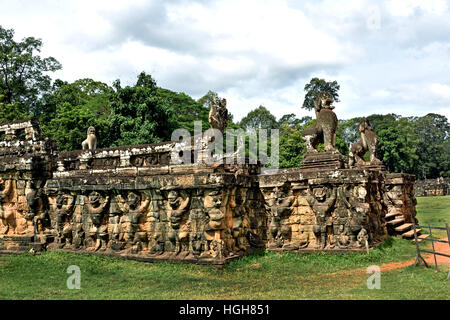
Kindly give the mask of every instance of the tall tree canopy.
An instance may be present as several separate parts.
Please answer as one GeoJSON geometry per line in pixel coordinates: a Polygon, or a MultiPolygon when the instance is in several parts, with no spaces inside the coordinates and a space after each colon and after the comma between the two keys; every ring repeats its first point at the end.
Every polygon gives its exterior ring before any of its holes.
{"type": "Polygon", "coordinates": [[[209,105],[196,101],[185,93],[177,93],[167,89],[161,88],[157,88],[157,95],[165,101],[168,106],[172,116],[171,120],[175,123],[177,128],[187,129],[192,135],[194,132],[194,121],[202,121],[202,127],[205,131],[209,126],[208,120],[209,110],[209,105]]]}
{"type": "Polygon", "coordinates": [[[273,129],[278,128],[278,123],[274,115],[271,114],[270,111],[263,106],[259,106],[259,107],[249,112],[239,123],[240,127],[246,130],[269,129],[273,129]]]}
{"type": "Polygon", "coordinates": [[[40,119],[42,130],[45,135],[53,137],[57,139],[60,150],[77,150],[81,148],[81,143],[86,137],[87,128],[92,125],[96,128],[98,143],[98,147],[108,147],[110,142],[109,137],[107,119],[110,113],[110,95],[113,89],[103,83],[95,81],[91,79],[81,79],[71,83],[64,82],[59,80],[55,81],[54,93],[46,95],[40,119]]]}
{"type": "Polygon", "coordinates": [[[120,80],[116,80],[113,85],[115,89],[111,97],[111,113],[109,119],[109,135],[111,139],[111,146],[116,146],[151,143],[170,140],[172,132],[175,128],[167,101],[158,96],[156,82],[152,77],[144,72],[140,72],[135,86],[131,86],[121,87],[120,80]]]}
{"type": "Polygon", "coordinates": [[[55,58],[51,57],[43,58],[38,55],[42,46],[42,41],[33,37],[27,37],[18,43],[14,39],[14,29],[5,29],[0,25],[0,92],[3,104],[14,105],[19,109],[20,113],[34,113],[36,116],[39,112],[40,97],[51,89],[51,78],[44,73],[51,72],[61,69],[61,65],[55,58]]]}
{"type": "Polygon", "coordinates": [[[448,176],[450,169],[449,163],[450,161],[450,150],[449,146],[450,134],[450,125],[446,117],[438,114],[430,113],[426,115],[415,119],[415,124],[414,128],[418,139],[418,148],[417,153],[419,160],[416,174],[422,178],[435,178],[441,176],[448,176]]]}
{"type": "Polygon", "coordinates": [[[314,101],[318,93],[322,92],[326,92],[330,93],[333,97],[335,102],[339,102],[339,96],[338,92],[341,86],[336,81],[328,82],[323,79],[316,78],[312,78],[309,83],[305,85],[304,90],[306,93],[302,107],[307,110],[314,110],[314,101]]]}

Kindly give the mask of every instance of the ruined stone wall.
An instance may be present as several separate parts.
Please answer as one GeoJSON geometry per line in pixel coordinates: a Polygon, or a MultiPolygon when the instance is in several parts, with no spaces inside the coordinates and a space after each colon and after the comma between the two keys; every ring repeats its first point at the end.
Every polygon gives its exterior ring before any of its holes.
{"type": "Polygon", "coordinates": [[[415,186],[415,196],[441,196],[450,195],[450,179],[437,178],[439,179],[432,179],[420,180],[416,181],[415,186]]]}
{"type": "Polygon", "coordinates": [[[381,172],[355,169],[312,170],[296,168],[280,170],[273,174],[259,176],[260,186],[265,198],[268,215],[268,248],[274,250],[331,250],[335,251],[358,250],[365,248],[367,239],[369,247],[377,245],[386,237],[386,231],[384,220],[384,214],[386,210],[381,200],[383,192],[381,188],[383,176],[381,172]]]}
{"type": "Polygon", "coordinates": [[[42,194],[42,188],[54,169],[57,147],[54,140],[42,136],[37,119],[12,122],[0,126],[0,235],[33,233],[34,212],[46,207],[45,198],[42,194]]]}
{"type": "Polygon", "coordinates": [[[387,174],[381,166],[349,169],[345,157],[335,152],[310,154],[301,168],[280,169],[260,175],[260,164],[230,164],[222,159],[208,165],[194,160],[205,157],[204,152],[185,142],[172,142],[59,153],[54,140],[43,137],[35,119],[0,125],[0,134],[4,132],[0,147],[0,252],[27,250],[31,247],[95,253],[146,261],[165,260],[220,264],[264,246],[271,250],[316,251],[360,251],[381,243],[388,233],[387,217],[398,222],[401,214],[404,222],[413,222],[415,217],[414,176],[399,174],[387,174]],[[175,164],[170,160],[175,149],[178,156],[191,153],[191,160],[186,163],[175,164]]]}
{"type": "Polygon", "coordinates": [[[41,243],[49,249],[58,248],[63,250],[93,252],[143,260],[177,260],[220,264],[246,253],[264,244],[266,233],[265,211],[262,197],[254,178],[259,171],[259,165],[236,165],[170,164],[170,154],[176,142],[58,153],[51,141],[43,140],[35,123],[30,122],[1,126],[8,134],[0,163],[0,171],[3,179],[0,183],[2,189],[1,210],[0,251],[22,250],[30,247],[32,243],[41,243]],[[27,137],[14,135],[19,129],[25,129],[27,137]]]}
{"type": "Polygon", "coordinates": [[[261,196],[249,173],[256,168],[249,166],[240,167],[241,175],[235,175],[236,167],[220,165],[214,168],[195,165],[152,167],[140,162],[141,166],[61,171],[56,174],[54,179],[48,180],[45,189],[50,201],[50,220],[60,224],[51,226],[57,233],[56,245],[60,247],[97,251],[116,252],[120,255],[138,254],[141,258],[158,259],[172,259],[194,261],[220,262],[246,253],[252,248],[263,244],[265,233],[265,214],[261,196]]]}

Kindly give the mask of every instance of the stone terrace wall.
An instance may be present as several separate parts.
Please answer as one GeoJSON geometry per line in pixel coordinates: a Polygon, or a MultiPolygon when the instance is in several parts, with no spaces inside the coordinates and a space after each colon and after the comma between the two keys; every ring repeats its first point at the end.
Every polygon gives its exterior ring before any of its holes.
{"type": "Polygon", "coordinates": [[[143,260],[172,259],[189,261],[221,263],[227,259],[239,256],[264,243],[266,232],[263,199],[251,174],[259,172],[256,165],[245,165],[238,167],[231,165],[204,166],[200,165],[172,165],[165,161],[167,153],[164,144],[101,150],[90,156],[82,152],[69,160],[60,157],[58,171],[54,173],[54,178],[47,181],[45,192],[49,197],[51,221],[61,221],[60,247],[65,242],[65,248],[112,252],[127,256],[136,255],[143,260]],[[79,169],[65,170],[66,165],[79,162],[79,169]],[[84,159],[92,160],[90,165],[83,169],[85,163],[84,159]],[[58,197],[63,199],[58,210],[58,197]]]}
{"type": "MultiPolygon", "coordinates": [[[[3,179],[1,183],[0,251],[7,252],[29,249],[34,244],[71,251],[93,252],[148,261],[159,260],[172,260],[219,264],[249,252],[265,243],[266,232],[266,221],[263,197],[258,188],[255,177],[259,172],[259,165],[244,164],[239,166],[222,164],[207,165],[190,163],[175,165],[170,163],[170,154],[176,143],[172,142],[113,148],[58,153],[53,140],[42,138],[38,124],[33,120],[23,122],[11,123],[0,127],[5,133],[5,141],[1,142],[0,174],[3,179]]],[[[184,152],[192,152],[191,148],[184,147],[184,152]]]]}
{"type": "Polygon", "coordinates": [[[415,188],[415,196],[441,196],[450,195],[450,179],[437,178],[439,179],[432,179],[420,180],[416,181],[415,188]]]}
{"type": "MultiPolygon", "coordinates": [[[[302,168],[276,170],[266,174],[260,174],[261,164],[228,164],[222,158],[211,164],[194,163],[194,155],[204,160],[205,152],[185,142],[171,142],[59,153],[55,141],[42,136],[36,119],[0,125],[0,178],[0,253],[42,248],[95,253],[147,261],[170,260],[200,263],[222,264],[265,245],[270,250],[316,251],[360,251],[380,244],[388,234],[386,218],[401,215],[404,222],[413,222],[415,217],[414,176],[399,174],[387,174],[382,166],[349,169],[345,157],[335,152],[310,154],[302,168]],[[191,153],[191,162],[173,165],[170,157],[175,149],[178,155],[191,153]]],[[[190,143],[203,148],[206,142],[199,137],[194,137],[190,143]]],[[[391,234],[399,234],[393,228],[391,234]]]]}
{"type": "Polygon", "coordinates": [[[265,198],[268,211],[268,248],[274,250],[292,250],[309,251],[318,249],[335,251],[360,250],[365,248],[365,239],[371,247],[381,243],[387,234],[384,219],[386,209],[381,200],[383,196],[382,183],[384,178],[382,172],[356,169],[313,170],[294,168],[279,170],[276,174],[259,175],[260,186],[265,198]]]}
{"type": "Polygon", "coordinates": [[[33,233],[33,224],[34,212],[46,205],[45,198],[40,195],[46,180],[51,176],[55,166],[55,162],[58,152],[56,142],[52,139],[42,137],[39,125],[36,119],[12,122],[0,126],[0,222],[0,234],[16,234],[33,233]]]}

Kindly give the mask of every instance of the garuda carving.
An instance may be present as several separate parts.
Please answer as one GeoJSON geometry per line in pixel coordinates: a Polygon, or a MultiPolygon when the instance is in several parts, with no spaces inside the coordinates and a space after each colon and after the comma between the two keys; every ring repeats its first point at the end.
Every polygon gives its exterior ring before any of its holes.
{"type": "Polygon", "coordinates": [[[325,151],[335,151],[336,137],[336,133],[338,121],[335,113],[333,112],[334,106],[332,106],[333,98],[328,92],[322,92],[317,95],[314,103],[316,116],[316,122],[312,125],[306,128],[303,132],[303,139],[306,143],[308,153],[309,152],[317,152],[317,145],[322,142],[324,143],[325,151]]]}
{"type": "Polygon", "coordinates": [[[313,231],[318,239],[318,247],[323,249],[329,244],[333,243],[332,239],[329,239],[327,229],[332,227],[332,223],[331,214],[334,208],[336,202],[337,194],[337,189],[331,186],[324,186],[318,185],[316,186],[310,186],[310,193],[306,197],[309,204],[313,210],[316,214],[316,223],[313,227],[313,231]]]}
{"type": "Polygon", "coordinates": [[[12,184],[13,186],[12,180],[8,180],[4,181],[4,180],[0,178],[0,185],[3,189],[0,193],[0,219],[4,227],[1,229],[0,233],[3,234],[7,234],[10,229],[11,225],[10,226],[11,222],[10,220],[14,218],[14,212],[13,210],[9,210],[9,208],[5,208],[5,206],[9,205],[9,200],[8,199],[10,195],[12,192],[12,184]]]}
{"type": "Polygon", "coordinates": [[[88,231],[89,239],[95,239],[95,252],[102,247],[106,249],[107,225],[103,225],[103,216],[105,212],[105,209],[109,202],[109,195],[103,198],[101,194],[96,191],[92,191],[87,198],[87,208],[92,224],[88,231]]]}
{"type": "Polygon", "coordinates": [[[168,209],[170,217],[169,220],[173,231],[170,231],[168,237],[171,242],[175,243],[175,253],[178,254],[182,249],[182,244],[184,244],[185,251],[189,238],[189,225],[186,223],[183,224],[183,217],[187,212],[189,208],[190,198],[188,195],[184,199],[177,190],[171,190],[168,195],[168,209]]]}
{"type": "Polygon", "coordinates": [[[75,197],[71,195],[68,195],[67,203],[65,205],[66,198],[63,193],[59,192],[57,196],[54,204],[52,210],[54,218],[53,225],[56,235],[56,242],[63,245],[66,239],[71,238],[72,234],[72,228],[70,224],[70,216],[75,202],[75,197]],[[69,222],[67,225],[66,222],[69,222]]]}
{"type": "Polygon", "coordinates": [[[119,193],[117,197],[119,201],[117,203],[120,209],[125,215],[123,221],[125,225],[125,230],[124,237],[126,242],[131,243],[133,247],[132,250],[135,251],[140,251],[142,248],[142,244],[147,241],[146,236],[144,240],[143,232],[141,237],[139,222],[140,219],[147,210],[150,203],[150,198],[148,194],[146,194],[146,198],[141,204],[140,196],[134,192],[129,192],[127,198],[126,202],[119,193]]]}

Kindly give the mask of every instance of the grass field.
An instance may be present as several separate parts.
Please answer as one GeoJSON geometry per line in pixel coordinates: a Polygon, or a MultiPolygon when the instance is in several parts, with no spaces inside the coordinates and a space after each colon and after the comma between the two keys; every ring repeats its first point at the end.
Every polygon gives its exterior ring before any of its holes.
{"type": "MultiPolygon", "coordinates": [[[[415,245],[410,241],[397,238],[389,238],[383,245],[366,254],[327,255],[322,253],[312,254],[272,253],[263,251],[259,253],[233,262],[221,269],[212,267],[184,264],[158,263],[154,264],[120,260],[104,257],[73,254],[58,252],[46,252],[41,255],[33,256],[28,254],[0,257],[0,299],[450,299],[450,281],[445,280],[449,269],[443,266],[438,273],[432,268],[406,266],[381,273],[381,289],[368,290],[366,283],[367,277],[366,268],[371,265],[381,266],[390,263],[415,259],[415,245]],[[78,265],[81,271],[81,290],[67,290],[66,281],[69,275],[66,271],[69,265],[78,265]]],[[[443,225],[445,221],[450,222],[450,197],[438,197],[418,198],[417,212],[420,224],[443,225]]]]}

